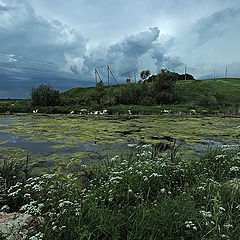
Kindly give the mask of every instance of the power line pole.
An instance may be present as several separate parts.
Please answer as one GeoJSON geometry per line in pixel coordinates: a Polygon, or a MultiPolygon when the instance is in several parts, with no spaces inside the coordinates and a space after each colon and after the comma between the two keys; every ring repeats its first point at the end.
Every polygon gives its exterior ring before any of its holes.
{"type": "Polygon", "coordinates": [[[187,80],[186,77],[186,65],[185,68],[185,82],[187,80]]]}
{"type": "Polygon", "coordinates": [[[215,67],[214,70],[214,79],[216,79],[215,72],[215,67]]]}
{"type": "Polygon", "coordinates": [[[134,71],[134,76],[135,82],[136,84],[136,71],[134,71]]]}
{"type": "Polygon", "coordinates": [[[109,70],[116,83],[118,84],[118,83],[116,79],[109,66],[108,64],[107,67],[109,70]]]}
{"type": "Polygon", "coordinates": [[[225,79],[227,77],[227,73],[228,69],[226,66],[225,73],[225,79]]]}
{"type": "Polygon", "coordinates": [[[97,69],[95,69],[95,76],[96,86],[97,84],[97,69]]]}
{"type": "Polygon", "coordinates": [[[101,79],[99,80],[102,81],[102,80],[99,73],[98,72],[96,68],[95,70],[95,74],[96,84],[97,86],[97,78],[101,79]]]}
{"type": "Polygon", "coordinates": [[[107,66],[107,77],[108,85],[110,85],[109,73],[109,69],[110,71],[108,64],[107,66]]]}

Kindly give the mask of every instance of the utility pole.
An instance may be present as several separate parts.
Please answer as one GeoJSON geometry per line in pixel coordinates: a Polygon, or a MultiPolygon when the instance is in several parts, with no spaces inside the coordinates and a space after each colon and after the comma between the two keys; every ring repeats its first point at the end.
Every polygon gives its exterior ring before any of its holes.
{"type": "Polygon", "coordinates": [[[107,77],[108,85],[110,85],[109,72],[110,69],[108,65],[107,66],[107,77]]]}
{"type": "Polygon", "coordinates": [[[97,69],[95,69],[95,76],[96,86],[97,84],[97,69]]]}
{"type": "Polygon", "coordinates": [[[225,73],[225,79],[227,77],[227,73],[228,69],[226,66],[225,73]]]}
{"type": "Polygon", "coordinates": [[[134,71],[134,76],[135,82],[136,84],[136,71],[134,71]]]}
{"type": "Polygon", "coordinates": [[[95,74],[96,84],[97,86],[97,78],[101,79],[99,80],[102,81],[102,80],[99,73],[98,72],[96,68],[95,70],[95,74]]]}
{"type": "Polygon", "coordinates": [[[215,72],[215,67],[214,70],[214,79],[216,79],[215,72]]]}
{"type": "Polygon", "coordinates": [[[187,80],[186,77],[186,65],[185,68],[185,82],[187,80]]]}
{"type": "Polygon", "coordinates": [[[111,74],[117,84],[118,84],[117,80],[116,79],[109,66],[108,64],[107,67],[107,68],[111,74]]]}

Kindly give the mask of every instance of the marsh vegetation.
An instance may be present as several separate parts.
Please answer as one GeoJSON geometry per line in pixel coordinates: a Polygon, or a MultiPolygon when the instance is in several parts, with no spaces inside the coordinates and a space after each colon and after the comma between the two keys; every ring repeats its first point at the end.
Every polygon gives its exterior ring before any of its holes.
{"type": "Polygon", "coordinates": [[[0,165],[0,172],[1,176],[0,203],[1,209],[7,212],[17,211],[30,215],[36,219],[42,219],[31,226],[31,231],[12,227],[10,235],[12,236],[30,239],[154,239],[238,239],[240,233],[239,222],[240,210],[239,199],[240,195],[239,184],[240,155],[238,151],[216,149],[203,152],[198,159],[187,160],[179,155],[174,149],[168,154],[159,153],[151,144],[141,146],[132,144],[132,154],[124,157],[119,155],[93,166],[81,164],[78,170],[73,170],[67,176],[66,180],[61,180],[57,174],[45,174],[35,177],[26,176],[26,165],[18,166],[14,164],[0,165]]]}
{"type": "Polygon", "coordinates": [[[229,118],[190,116],[154,115],[121,115],[117,116],[109,115],[43,115],[16,114],[18,115],[5,115],[1,117],[0,124],[0,141],[1,157],[7,159],[17,158],[23,160],[28,156],[32,164],[41,167],[42,171],[50,171],[60,173],[62,169],[66,170],[66,166],[72,158],[77,162],[85,161],[87,162],[97,160],[102,157],[112,156],[121,151],[122,153],[130,151],[127,145],[132,143],[155,144],[160,145],[167,150],[174,141],[181,146],[181,153],[190,156],[207,148],[207,145],[215,146],[228,145],[234,145],[238,144],[238,134],[239,118],[229,118]]]}

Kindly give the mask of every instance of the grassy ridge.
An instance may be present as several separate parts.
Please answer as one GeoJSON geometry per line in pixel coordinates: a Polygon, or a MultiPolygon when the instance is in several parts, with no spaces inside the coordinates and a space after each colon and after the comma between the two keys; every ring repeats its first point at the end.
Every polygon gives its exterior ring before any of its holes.
{"type": "Polygon", "coordinates": [[[185,103],[193,101],[196,94],[199,90],[203,89],[208,90],[214,93],[217,99],[220,104],[231,105],[238,105],[240,101],[240,79],[238,78],[231,78],[227,79],[223,78],[220,78],[216,79],[211,79],[192,81],[178,81],[177,84],[177,89],[179,92],[180,102],[185,103]]]}
{"type": "MultiPolygon", "coordinates": [[[[238,104],[240,101],[240,78],[218,78],[216,79],[211,79],[184,81],[178,81],[176,85],[177,89],[179,92],[179,96],[181,100],[180,102],[184,103],[193,101],[195,96],[194,96],[198,90],[203,88],[207,90],[208,89],[215,92],[219,101],[227,103],[232,104],[238,104]]],[[[78,88],[74,88],[62,93],[66,96],[77,97],[83,97],[91,91],[95,87],[88,87],[86,88],[80,87],[78,88]]],[[[114,85],[111,87],[118,87],[122,85],[114,85]]],[[[110,86],[104,86],[107,88],[110,86]]]]}
{"type": "MultiPolygon", "coordinates": [[[[207,90],[214,93],[217,99],[220,104],[231,105],[238,105],[240,101],[240,78],[218,78],[216,79],[212,79],[184,81],[177,81],[176,88],[178,92],[179,103],[189,103],[195,100],[196,93],[200,90],[207,90]]],[[[78,88],[74,88],[67,91],[61,94],[66,96],[77,97],[83,97],[87,95],[94,87],[90,87],[84,88],[80,87],[78,88]]],[[[122,85],[113,85],[114,88],[121,86],[122,85]]],[[[104,86],[107,88],[110,86],[104,86]]]]}

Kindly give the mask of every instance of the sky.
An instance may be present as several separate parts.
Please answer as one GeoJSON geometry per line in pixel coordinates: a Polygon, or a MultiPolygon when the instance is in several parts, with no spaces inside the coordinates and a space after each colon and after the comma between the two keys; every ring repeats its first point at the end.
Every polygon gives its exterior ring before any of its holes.
{"type": "MultiPolygon", "coordinates": [[[[240,1],[234,0],[114,0],[0,0],[0,98],[28,98],[30,89],[42,83],[51,85],[56,89],[63,91],[76,87],[94,86],[95,82],[94,70],[97,69],[104,83],[107,84],[107,65],[109,65],[118,82],[123,83],[128,77],[134,82],[134,71],[139,79],[139,74],[142,70],[149,69],[153,75],[163,68],[180,73],[184,73],[184,68],[197,79],[212,78],[214,70],[216,77],[224,77],[226,68],[228,68],[227,77],[240,77],[240,1]]],[[[115,83],[113,78],[110,78],[111,84],[115,83]]]]}

